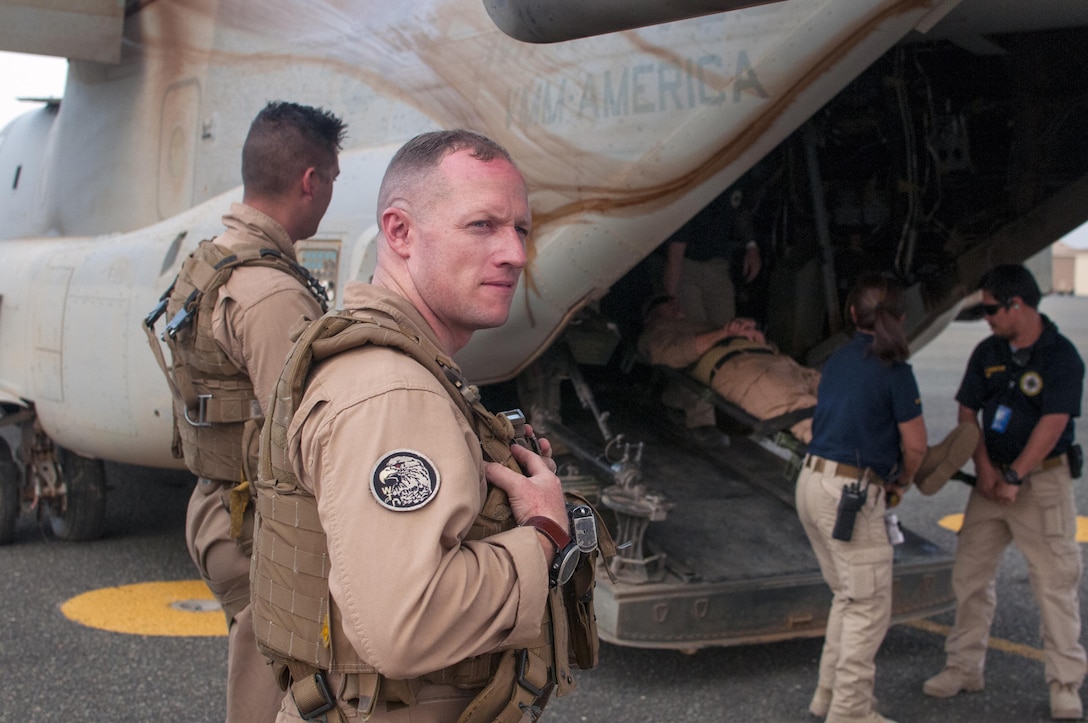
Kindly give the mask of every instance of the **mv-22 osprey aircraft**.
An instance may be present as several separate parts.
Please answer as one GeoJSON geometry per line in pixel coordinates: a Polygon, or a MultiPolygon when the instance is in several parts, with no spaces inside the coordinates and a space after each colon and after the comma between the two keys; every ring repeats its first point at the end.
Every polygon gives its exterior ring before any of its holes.
{"type": "MultiPolygon", "coordinates": [[[[658,405],[656,392],[670,373],[649,367],[634,351],[640,309],[660,275],[660,246],[723,192],[748,214],[765,264],[755,283],[741,286],[740,309],[758,318],[782,350],[815,367],[843,340],[843,294],[863,269],[893,272],[909,283],[908,329],[916,350],[955,317],[988,265],[1025,259],[1088,219],[1088,4],[1077,0],[711,0],[592,2],[581,0],[421,0],[407,4],[362,0],[85,0],[0,2],[0,48],[70,58],[66,93],[10,123],[0,134],[0,418],[6,442],[0,442],[0,541],[10,541],[19,511],[35,513],[63,539],[90,539],[104,531],[105,460],[154,467],[178,467],[171,455],[171,396],[142,331],[146,317],[198,241],[218,234],[228,202],[241,199],[239,154],[250,120],[269,99],[284,99],[328,108],[350,123],[335,196],[316,236],[300,245],[301,259],[335,294],[348,279],[367,279],[372,269],[376,186],[393,151],[415,133],[442,127],[473,127],[508,147],[529,182],[534,221],[529,264],[508,324],[479,334],[458,358],[464,369],[498,404],[517,406],[565,452],[564,479],[596,498],[626,547],[597,591],[601,637],[623,645],[687,649],[822,634],[830,599],[790,503],[801,446],[778,420],[757,420],[717,400],[719,439],[691,436],[658,405]]],[[[894,613],[898,619],[927,615],[951,605],[948,554],[909,532],[897,554],[894,613]]]]}

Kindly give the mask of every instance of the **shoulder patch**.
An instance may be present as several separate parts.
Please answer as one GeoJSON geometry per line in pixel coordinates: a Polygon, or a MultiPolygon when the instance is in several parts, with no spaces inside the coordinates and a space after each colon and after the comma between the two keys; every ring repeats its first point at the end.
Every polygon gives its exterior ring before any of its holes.
{"type": "Polygon", "coordinates": [[[440,484],[440,476],[434,464],[425,455],[412,450],[402,449],[390,452],[379,460],[372,471],[371,480],[371,491],[378,503],[388,509],[395,511],[409,511],[421,508],[432,500],[437,494],[440,484]]]}

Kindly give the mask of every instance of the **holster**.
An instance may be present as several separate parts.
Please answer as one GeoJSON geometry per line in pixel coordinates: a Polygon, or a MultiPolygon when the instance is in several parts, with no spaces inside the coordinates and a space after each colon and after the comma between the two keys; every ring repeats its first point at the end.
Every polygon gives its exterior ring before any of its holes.
{"type": "Polygon", "coordinates": [[[1083,450],[1080,444],[1072,444],[1067,453],[1067,457],[1069,465],[1070,474],[1073,479],[1078,479],[1082,476],[1084,459],[1083,454],[1083,450]]]}
{"type": "Polygon", "coordinates": [[[573,576],[561,589],[568,630],[569,663],[580,669],[592,669],[598,664],[599,644],[598,629],[594,606],[595,575],[598,570],[597,560],[600,555],[605,559],[604,569],[615,582],[610,563],[617,553],[616,546],[604,521],[594,506],[578,493],[565,492],[568,502],[586,505],[592,509],[597,521],[598,548],[583,557],[573,576]]]}
{"type": "Polygon", "coordinates": [[[590,553],[580,564],[571,579],[562,589],[569,634],[569,649],[570,663],[580,669],[592,669],[598,664],[599,643],[598,632],[593,600],[596,559],[596,553],[590,553]]]}

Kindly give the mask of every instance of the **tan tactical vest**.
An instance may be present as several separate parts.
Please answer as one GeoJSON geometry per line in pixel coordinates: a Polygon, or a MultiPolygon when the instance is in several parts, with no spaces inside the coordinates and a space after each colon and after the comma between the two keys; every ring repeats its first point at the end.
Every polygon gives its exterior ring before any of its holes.
{"type": "MultiPolygon", "coordinates": [[[[460,718],[460,723],[514,722],[539,713],[554,688],[560,696],[574,687],[571,664],[584,668],[596,666],[598,641],[592,603],[595,556],[585,562],[563,590],[552,589],[540,637],[527,648],[475,657],[415,680],[386,680],[361,658],[342,635],[339,608],[329,598],[329,561],[325,535],[318,518],[316,499],[300,485],[287,460],[287,431],[302,396],[311,365],[351,348],[372,344],[397,348],[428,369],[443,385],[479,437],[485,457],[520,471],[509,450],[515,433],[509,419],[489,413],[480,403],[477,390],[463,379],[451,359],[430,342],[407,317],[369,310],[331,312],[307,327],[290,354],[261,435],[256,515],[257,519],[251,576],[253,620],[258,647],[276,663],[282,687],[289,687],[300,712],[310,715],[331,702],[323,689],[325,672],[347,673],[349,687],[365,720],[379,696],[411,705],[421,683],[447,684],[467,689],[483,688],[460,718]]],[[[490,485],[487,499],[466,539],[481,539],[516,526],[504,492],[490,485]]],[[[343,720],[336,708],[326,712],[329,721],[343,720]]],[[[614,555],[614,545],[609,538],[601,551],[614,555]]]]}
{"type": "Polygon", "coordinates": [[[245,265],[275,268],[299,279],[315,297],[324,312],[327,308],[327,298],[318,281],[301,265],[284,257],[278,250],[249,245],[229,249],[205,239],[185,261],[177,277],[144,323],[151,345],[170,385],[174,400],[174,457],[184,457],[187,468],[198,476],[239,483],[255,478],[257,440],[262,414],[250,380],[226,356],[215,341],[212,329],[213,310],[218,298],[218,291],[237,267],[245,265]],[[168,367],[152,331],[155,321],[165,311],[168,321],[162,337],[172,353],[172,362],[168,367]]]}

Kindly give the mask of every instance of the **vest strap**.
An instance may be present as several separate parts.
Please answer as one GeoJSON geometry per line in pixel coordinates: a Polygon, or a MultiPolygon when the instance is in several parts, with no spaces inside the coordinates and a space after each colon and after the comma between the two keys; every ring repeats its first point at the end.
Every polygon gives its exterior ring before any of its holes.
{"type": "Polygon", "coordinates": [[[764,345],[743,338],[729,337],[707,351],[696,363],[692,369],[691,376],[706,385],[710,385],[717,372],[729,361],[743,354],[774,354],[774,351],[764,345]]]}
{"type": "Polygon", "coordinates": [[[501,656],[495,675],[485,688],[472,701],[459,718],[457,723],[519,723],[527,718],[533,722],[539,717],[554,685],[550,681],[550,667],[547,662],[530,649],[506,650],[501,656]]]}
{"type": "Polygon", "coordinates": [[[335,699],[330,693],[324,673],[319,671],[313,674],[295,680],[290,687],[290,695],[299,712],[300,717],[307,721],[321,719],[329,723],[346,723],[346,719],[336,705],[335,699]]]}

